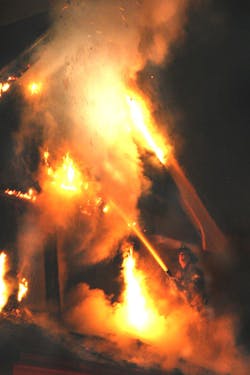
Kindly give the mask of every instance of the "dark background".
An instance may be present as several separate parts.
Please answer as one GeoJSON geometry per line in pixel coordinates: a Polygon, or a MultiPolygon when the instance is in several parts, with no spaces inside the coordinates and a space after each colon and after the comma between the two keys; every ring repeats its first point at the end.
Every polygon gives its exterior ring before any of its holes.
{"type": "Polygon", "coordinates": [[[249,233],[250,225],[250,202],[249,193],[250,189],[249,156],[250,134],[249,124],[250,42],[249,11],[250,7],[241,2],[227,0],[221,1],[204,1],[196,8],[191,9],[188,23],[185,28],[186,34],[185,38],[175,49],[173,58],[170,64],[161,70],[161,95],[169,109],[176,114],[175,130],[182,136],[183,148],[180,154],[180,158],[194,185],[199,191],[203,201],[224,231],[241,235],[249,233]]]}

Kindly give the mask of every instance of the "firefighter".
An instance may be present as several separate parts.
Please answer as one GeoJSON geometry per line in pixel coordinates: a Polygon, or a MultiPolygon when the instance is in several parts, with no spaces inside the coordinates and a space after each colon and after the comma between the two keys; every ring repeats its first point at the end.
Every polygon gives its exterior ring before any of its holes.
{"type": "Polygon", "coordinates": [[[204,275],[202,271],[196,264],[198,260],[194,253],[189,248],[185,246],[181,246],[179,249],[178,258],[178,270],[175,276],[175,280],[177,287],[184,295],[188,303],[194,308],[198,311],[201,311],[207,303],[207,299],[204,275]]]}

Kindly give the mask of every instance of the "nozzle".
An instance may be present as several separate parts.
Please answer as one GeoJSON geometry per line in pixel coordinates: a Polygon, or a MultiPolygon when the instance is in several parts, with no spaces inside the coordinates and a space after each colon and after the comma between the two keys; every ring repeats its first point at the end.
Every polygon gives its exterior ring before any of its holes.
{"type": "Polygon", "coordinates": [[[167,276],[169,277],[173,277],[173,275],[169,269],[166,271],[167,276]]]}

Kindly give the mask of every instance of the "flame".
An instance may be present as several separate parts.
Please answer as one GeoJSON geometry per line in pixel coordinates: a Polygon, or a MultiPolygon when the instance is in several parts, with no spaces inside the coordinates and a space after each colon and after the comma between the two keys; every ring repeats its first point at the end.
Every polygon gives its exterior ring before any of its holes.
{"type": "Polygon", "coordinates": [[[40,82],[31,82],[30,84],[29,82],[28,89],[29,93],[33,96],[33,95],[37,95],[41,93],[42,89],[42,83],[40,82]]]}
{"type": "Polygon", "coordinates": [[[149,314],[146,308],[146,300],[143,293],[140,283],[136,276],[135,269],[135,260],[133,257],[133,250],[132,246],[129,248],[127,256],[125,256],[123,264],[124,270],[124,279],[126,287],[125,296],[125,304],[127,309],[128,319],[129,324],[136,328],[136,329],[141,330],[146,327],[149,322],[149,314]]]}
{"type": "Polygon", "coordinates": [[[62,164],[60,165],[54,170],[49,163],[49,152],[45,151],[43,155],[44,158],[44,162],[47,167],[47,175],[51,178],[53,186],[62,191],[74,194],[81,193],[82,187],[87,188],[85,183],[83,187],[83,179],[81,173],[68,153],[63,157],[62,164]]]}
{"type": "Polygon", "coordinates": [[[24,278],[23,277],[19,283],[18,296],[18,298],[17,296],[19,302],[21,302],[23,298],[27,295],[28,289],[28,281],[24,278]]]}
{"type": "Polygon", "coordinates": [[[10,86],[10,83],[8,82],[0,82],[0,98],[4,92],[5,93],[9,90],[10,86]]]}
{"type": "Polygon", "coordinates": [[[126,244],[123,248],[124,253],[123,268],[123,273],[125,288],[121,308],[122,316],[119,316],[120,320],[122,319],[123,327],[126,331],[143,338],[153,340],[160,337],[159,336],[163,333],[164,317],[159,315],[155,308],[153,301],[147,291],[145,284],[145,279],[143,273],[136,268],[136,262],[133,253],[133,246],[130,244],[126,244]]]}
{"type": "Polygon", "coordinates": [[[17,77],[15,76],[9,76],[7,80],[8,82],[12,82],[17,80],[17,77]]]}
{"type": "Polygon", "coordinates": [[[31,188],[28,190],[29,191],[24,193],[20,191],[8,189],[5,190],[5,194],[6,194],[10,196],[14,196],[20,199],[32,201],[32,202],[36,201],[37,196],[35,190],[31,188]]]}
{"type": "Polygon", "coordinates": [[[7,92],[9,90],[10,86],[11,85],[7,82],[6,82],[2,84],[1,91],[3,92],[7,92]]]}
{"type": "Polygon", "coordinates": [[[5,253],[1,251],[0,256],[0,310],[1,312],[3,308],[7,302],[8,298],[8,290],[7,285],[5,279],[5,275],[7,271],[7,257],[5,253]]]}
{"type": "Polygon", "coordinates": [[[140,133],[143,137],[146,142],[147,148],[154,152],[159,161],[164,165],[166,164],[170,155],[171,150],[171,146],[168,144],[166,145],[162,138],[157,134],[152,135],[149,129],[152,127],[153,122],[150,115],[150,112],[142,98],[138,96],[138,94],[136,98],[134,93],[126,96],[127,101],[130,111],[132,121],[135,127],[140,133]]]}

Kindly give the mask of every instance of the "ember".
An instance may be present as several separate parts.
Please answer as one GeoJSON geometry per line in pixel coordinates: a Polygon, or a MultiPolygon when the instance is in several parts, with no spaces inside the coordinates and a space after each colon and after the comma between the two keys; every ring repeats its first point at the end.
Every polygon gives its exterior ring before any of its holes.
{"type": "Polygon", "coordinates": [[[29,192],[24,192],[24,193],[20,191],[8,189],[5,190],[5,194],[10,195],[8,196],[13,196],[17,198],[34,202],[37,198],[37,195],[34,189],[31,188],[27,191],[29,192]]]}

